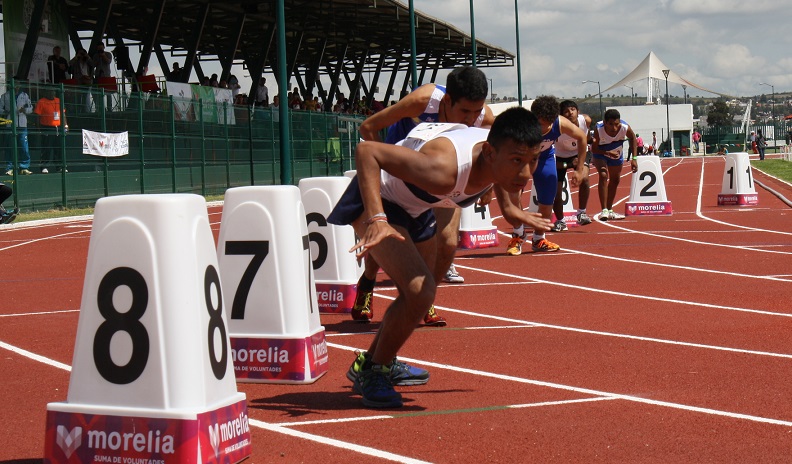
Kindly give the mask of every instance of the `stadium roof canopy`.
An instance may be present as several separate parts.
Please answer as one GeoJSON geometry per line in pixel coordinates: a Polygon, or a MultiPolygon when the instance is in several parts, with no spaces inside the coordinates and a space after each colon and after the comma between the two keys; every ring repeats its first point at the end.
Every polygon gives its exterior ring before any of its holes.
{"type": "MultiPolygon", "coordinates": [[[[138,64],[128,63],[140,75],[154,55],[163,70],[170,70],[169,62],[178,61],[186,71],[181,80],[186,82],[192,69],[202,78],[201,62],[214,59],[222,65],[223,77],[227,77],[233,64],[244,64],[254,81],[254,89],[259,75],[270,70],[277,76],[276,1],[163,0],[49,0],[63,5],[72,43],[76,47],[82,46],[81,40],[91,38],[90,53],[105,37],[116,46],[138,47],[141,59],[138,64]]],[[[402,82],[395,82],[396,71],[408,71],[411,61],[411,48],[408,5],[396,0],[285,0],[287,78],[295,79],[302,92],[318,91],[332,101],[341,79],[345,79],[351,92],[374,97],[361,77],[364,72],[375,73],[370,85],[374,89],[381,73],[391,73],[386,99],[395,94],[394,85],[405,90],[409,84],[409,71],[402,82]],[[319,76],[329,77],[331,89],[323,89],[319,76]]],[[[416,60],[420,83],[433,81],[438,70],[471,63],[471,37],[453,25],[416,11],[416,60]]],[[[514,54],[476,39],[476,60],[479,67],[513,66],[514,54]]]]}

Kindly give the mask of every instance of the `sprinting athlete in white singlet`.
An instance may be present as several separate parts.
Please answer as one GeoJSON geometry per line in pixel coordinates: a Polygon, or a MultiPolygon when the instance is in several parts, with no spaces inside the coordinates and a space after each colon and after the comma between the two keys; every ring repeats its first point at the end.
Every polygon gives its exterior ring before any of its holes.
{"type": "Polygon", "coordinates": [[[615,109],[610,109],[605,112],[603,121],[598,122],[594,131],[591,147],[593,156],[593,162],[599,173],[599,181],[598,190],[600,202],[603,209],[598,218],[602,221],[625,219],[625,216],[613,211],[613,204],[619,183],[623,161],[623,145],[626,138],[629,142],[629,149],[632,155],[631,168],[633,172],[637,172],[637,160],[635,159],[637,151],[636,137],[631,127],[624,121],[620,119],[620,113],[615,109]]]}
{"type": "MultiPolygon", "coordinates": [[[[556,164],[558,180],[556,197],[554,202],[553,209],[556,219],[552,231],[556,232],[568,229],[564,220],[562,194],[566,173],[570,169],[581,172],[582,178],[579,184],[579,206],[577,210],[577,221],[580,226],[590,224],[591,220],[587,214],[586,209],[589,196],[589,173],[591,154],[589,150],[582,160],[578,148],[578,140],[566,134],[561,134],[556,143],[556,164]]],[[[580,114],[576,103],[571,100],[565,100],[560,103],[560,115],[579,127],[588,137],[591,120],[588,115],[580,114]]]]}

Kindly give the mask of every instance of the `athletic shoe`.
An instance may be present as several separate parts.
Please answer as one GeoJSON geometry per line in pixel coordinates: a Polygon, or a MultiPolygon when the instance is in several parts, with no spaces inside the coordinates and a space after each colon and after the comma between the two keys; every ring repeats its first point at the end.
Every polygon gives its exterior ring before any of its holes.
{"type": "Polygon", "coordinates": [[[591,223],[592,221],[590,217],[584,212],[581,212],[577,214],[577,221],[579,225],[587,225],[591,223]]]}
{"type": "Polygon", "coordinates": [[[625,216],[612,210],[609,210],[608,219],[609,220],[620,220],[625,219],[625,216]]]}
{"type": "Polygon", "coordinates": [[[448,283],[464,283],[464,278],[458,274],[453,263],[452,263],[449,268],[442,280],[448,283]]]}
{"type": "Polygon", "coordinates": [[[566,224],[563,220],[559,220],[554,223],[554,224],[550,229],[551,232],[560,232],[568,229],[567,225],[566,224]]]}
{"type": "Polygon", "coordinates": [[[13,176],[13,170],[9,170],[5,172],[5,175],[8,176],[13,176]]]}
{"type": "Polygon", "coordinates": [[[372,302],[373,292],[365,292],[358,289],[355,301],[351,310],[351,315],[354,321],[369,322],[373,316],[372,302]]]}
{"type": "Polygon", "coordinates": [[[560,250],[560,246],[543,238],[541,239],[532,241],[532,248],[534,252],[555,252],[560,250]]]}
{"type": "Polygon", "coordinates": [[[48,174],[49,172],[47,168],[42,168],[41,173],[44,174],[48,174]]]}
{"type": "MultiPolygon", "coordinates": [[[[423,369],[411,366],[394,358],[391,365],[390,382],[395,386],[413,386],[426,384],[429,380],[429,372],[423,369]]],[[[354,383],[369,356],[368,352],[356,351],[356,357],[346,374],[347,378],[354,383]]]]}
{"type": "Polygon", "coordinates": [[[427,326],[433,326],[442,327],[448,325],[445,319],[437,314],[435,307],[432,305],[427,313],[424,317],[424,324],[427,326]]]}
{"type": "Polygon", "coordinates": [[[26,169],[21,169],[20,172],[21,175],[31,175],[33,174],[30,170],[26,169]]]}
{"type": "Polygon", "coordinates": [[[3,211],[2,216],[1,218],[0,216],[0,224],[9,224],[15,220],[19,212],[18,208],[13,209],[15,210],[9,211],[3,211]]]}
{"type": "Polygon", "coordinates": [[[391,365],[391,372],[390,376],[391,382],[394,386],[413,386],[426,384],[429,380],[429,373],[427,370],[411,366],[394,358],[391,365]]]}
{"type": "Polygon", "coordinates": [[[507,247],[506,251],[507,255],[516,256],[520,255],[522,252],[522,245],[525,240],[525,234],[519,236],[513,233],[510,241],[507,247]]]}
{"type": "Polygon", "coordinates": [[[390,380],[391,368],[387,366],[373,364],[369,369],[361,369],[354,382],[353,388],[363,396],[362,401],[365,406],[375,408],[394,408],[403,406],[401,395],[395,391],[390,380]]]}
{"type": "Polygon", "coordinates": [[[609,218],[609,210],[607,209],[603,209],[601,213],[600,213],[598,217],[600,221],[607,221],[609,218]]]}

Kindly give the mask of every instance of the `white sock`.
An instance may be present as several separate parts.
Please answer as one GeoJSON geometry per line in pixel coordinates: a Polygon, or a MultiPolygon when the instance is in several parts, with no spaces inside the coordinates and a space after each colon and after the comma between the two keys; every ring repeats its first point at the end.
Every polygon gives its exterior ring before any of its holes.
{"type": "Polygon", "coordinates": [[[533,243],[534,242],[541,240],[545,238],[545,234],[544,233],[540,234],[534,233],[532,239],[533,243]]]}
{"type": "Polygon", "coordinates": [[[524,235],[525,231],[524,230],[524,225],[521,224],[519,227],[513,229],[513,234],[520,237],[524,235]]]}

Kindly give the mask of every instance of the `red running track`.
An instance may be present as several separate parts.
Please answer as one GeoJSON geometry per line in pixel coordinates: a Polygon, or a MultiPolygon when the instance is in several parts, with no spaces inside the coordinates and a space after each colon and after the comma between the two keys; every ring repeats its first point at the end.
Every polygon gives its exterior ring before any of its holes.
{"type": "MultiPolygon", "coordinates": [[[[344,376],[355,350],[367,347],[377,325],[352,323],[344,316],[321,316],[328,333],[330,365],[328,374],[310,386],[239,384],[247,396],[252,428],[253,454],[250,462],[474,462],[789,462],[792,451],[792,342],[792,208],[760,187],[758,207],[717,207],[725,161],[720,157],[663,159],[666,190],[675,212],[671,217],[638,217],[575,228],[549,237],[563,247],[560,253],[505,257],[505,238],[499,248],[459,252],[456,265],[467,281],[461,285],[443,285],[438,291],[437,306],[450,323],[446,328],[419,328],[400,353],[405,360],[431,370],[431,380],[426,386],[400,388],[406,403],[400,410],[365,410],[344,376]]],[[[3,297],[0,312],[0,463],[40,462],[42,456],[46,404],[66,399],[91,222],[90,218],[47,224],[0,227],[3,297]]],[[[396,293],[385,280],[377,289],[375,323],[396,293]]],[[[754,172],[757,179],[792,199],[792,186],[754,172]]],[[[625,166],[616,209],[623,210],[631,176],[625,166]]],[[[595,186],[588,206],[591,215],[599,211],[595,186]]],[[[220,211],[209,208],[215,233],[219,227],[220,211]]],[[[502,233],[511,231],[500,217],[495,220],[502,233]]]]}

